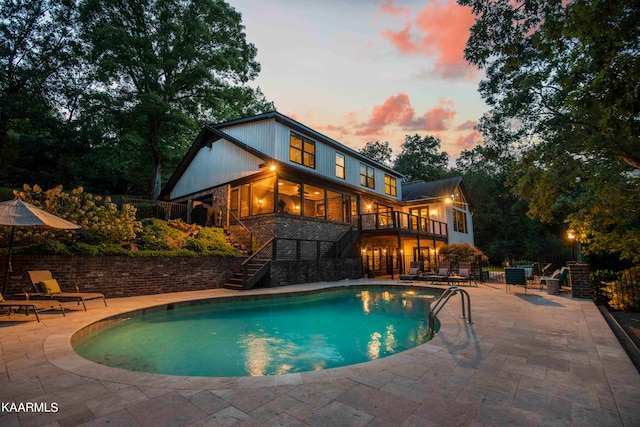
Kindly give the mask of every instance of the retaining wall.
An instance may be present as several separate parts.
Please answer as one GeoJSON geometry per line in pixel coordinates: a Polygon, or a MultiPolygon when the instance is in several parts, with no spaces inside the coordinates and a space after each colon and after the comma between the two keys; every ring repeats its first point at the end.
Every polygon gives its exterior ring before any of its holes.
{"type": "MultiPolygon", "coordinates": [[[[50,270],[60,284],[63,291],[74,291],[74,286],[78,286],[81,292],[102,292],[108,298],[132,296],[207,289],[221,287],[240,267],[246,257],[224,257],[214,256],[192,257],[143,257],[109,256],[98,257],[88,256],[30,255],[14,255],[12,257],[13,272],[9,274],[8,291],[9,296],[28,290],[34,291],[27,271],[32,270],[50,270]]],[[[0,280],[4,279],[6,255],[0,255],[2,276],[0,280]]]]}

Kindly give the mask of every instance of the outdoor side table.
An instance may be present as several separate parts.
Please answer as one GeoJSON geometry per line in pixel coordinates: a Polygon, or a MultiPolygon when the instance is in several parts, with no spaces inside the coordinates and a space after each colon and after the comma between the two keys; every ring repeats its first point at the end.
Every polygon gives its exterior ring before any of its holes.
{"type": "Polygon", "coordinates": [[[547,293],[555,295],[559,294],[560,280],[558,279],[546,279],[547,293]]]}

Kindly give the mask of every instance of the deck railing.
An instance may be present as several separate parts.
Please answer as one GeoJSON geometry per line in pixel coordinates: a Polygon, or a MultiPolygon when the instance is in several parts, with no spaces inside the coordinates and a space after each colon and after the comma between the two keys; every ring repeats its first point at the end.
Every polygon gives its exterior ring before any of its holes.
{"type": "Polygon", "coordinates": [[[447,223],[402,212],[395,211],[387,213],[380,213],[362,214],[360,217],[359,228],[363,231],[381,230],[400,231],[410,232],[427,236],[447,238],[448,232],[447,223]]]}

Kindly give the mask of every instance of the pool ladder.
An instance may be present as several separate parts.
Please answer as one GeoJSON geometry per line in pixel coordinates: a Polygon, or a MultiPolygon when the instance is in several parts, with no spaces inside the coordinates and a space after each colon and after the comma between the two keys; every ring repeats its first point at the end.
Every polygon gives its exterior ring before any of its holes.
{"type": "Polygon", "coordinates": [[[436,301],[432,304],[429,316],[429,334],[433,337],[433,330],[435,323],[436,316],[448,301],[450,298],[459,293],[461,295],[462,311],[462,318],[467,320],[470,325],[472,323],[470,297],[467,291],[458,287],[454,286],[446,289],[436,301]],[[466,307],[465,304],[465,297],[466,299],[466,307]]]}

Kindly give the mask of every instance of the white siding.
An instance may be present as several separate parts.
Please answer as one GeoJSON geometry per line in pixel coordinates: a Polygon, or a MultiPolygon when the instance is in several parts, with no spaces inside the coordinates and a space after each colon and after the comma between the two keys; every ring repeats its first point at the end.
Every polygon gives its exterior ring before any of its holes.
{"type": "MultiPolygon", "coordinates": [[[[375,190],[360,186],[360,168],[361,160],[351,155],[348,149],[343,150],[337,149],[314,138],[310,138],[302,133],[294,131],[287,126],[273,119],[249,123],[221,129],[225,133],[281,162],[285,163],[309,173],[314,173],[331,180],[352,185],[380,195],[385,195],[384,188],[384,179],[385,171],[373,165],[375,172],[375,190]],[[291,132],[295,132],[315,142],[315,168],[310,168],[290,161],[289,152],[291,132]],[[337,152],[345,155],[345,180],[335,176],[335,161],[337,152]]],[[[400,178],[396,176],[397,184],[397,194],[396,199],[401,200],[401,191],[400,178]]]]}
{"type": "Polygon", "coordinates": [[[252,122],[227,128],[220,129],[225,133],[242,142],[274,158],[278,159],[278,144],[276,142],[276,135],[275,128],[280,125],[275,122],[275,118],[270,120],[264,120],[256,122],[252,122]]]}
{"type": "Polygon", "coordinates": [[[206,147],[201,148],[180,178],[171,192],[170,198],[173,199],[216,186],[259,172],[259,166],[263,160],[246,152],[237,146],[225,140],[218,140],[212,144],[211,148],[206,147]]]}

